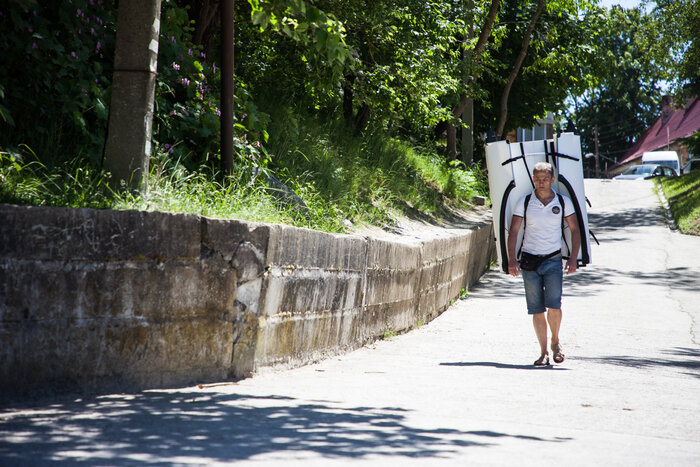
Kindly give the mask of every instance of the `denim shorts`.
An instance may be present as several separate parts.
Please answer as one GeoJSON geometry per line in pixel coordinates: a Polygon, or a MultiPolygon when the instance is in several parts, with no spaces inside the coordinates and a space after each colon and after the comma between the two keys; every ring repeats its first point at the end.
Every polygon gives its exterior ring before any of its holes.
{"type": "Polygon", "coordinates": [[[537,314],[545,312],[546,308],[561,309],[562,285],[563,272],[562,265],[562,258],[560,254],[559,256],[548,259],[541,263],[536,271],[529,271],[521,270],[524,283],[528,314],[537,314]]]}

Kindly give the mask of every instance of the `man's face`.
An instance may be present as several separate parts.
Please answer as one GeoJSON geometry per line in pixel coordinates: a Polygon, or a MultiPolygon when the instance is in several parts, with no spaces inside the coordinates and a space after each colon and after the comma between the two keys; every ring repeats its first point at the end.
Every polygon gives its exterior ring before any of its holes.
{"type": "Polygon", "coordinates": [[[554,179],[551,173],[547,172],[538,172],[540,171],[534,173],[533,178],[535,185],[537,191],[544,194],[549,193],[552,184],[554,179]]]}

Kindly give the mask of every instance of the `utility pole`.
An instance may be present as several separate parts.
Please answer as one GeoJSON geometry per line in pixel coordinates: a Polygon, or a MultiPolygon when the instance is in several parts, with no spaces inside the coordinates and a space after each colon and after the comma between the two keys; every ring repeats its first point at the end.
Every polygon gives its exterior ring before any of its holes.
{"type": "Polygon", "coordinates": [[[222,0],[220,8],[221,30],[221,108],[220,124],[221,144],[220,148],[221,162],[221,168],[224,176],[233,174],[233,137],[234,103],[234,10],[235,0],[222,0]]]}
{"type": "Polygon", "coordinates": [[[594,143],[595,153],[594,151],[595,157],[595,174],[596,178],[600,178],[599,167],[599,136],[598,129],[597,125],[595,126],[594,127],[594,143]]]}
{"type": "Polygon", "coordinates": [[[125,182],[128,189],[137,191],[141,190],[148,174],[151,145],[152,124],[157,66],[161,0],[120,0],[118,9],[114,67],[109,121],[104,158],[104,168],[111,173],[111,178],[118,189],[120,182],[125,182]]]}

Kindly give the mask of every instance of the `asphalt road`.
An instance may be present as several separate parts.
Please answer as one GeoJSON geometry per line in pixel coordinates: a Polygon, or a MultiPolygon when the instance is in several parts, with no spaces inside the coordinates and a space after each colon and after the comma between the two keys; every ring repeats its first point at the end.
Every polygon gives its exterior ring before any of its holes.
{"type": "Polygon", "coordinates": [[[385,340],[351,353],[294,370],[265,372],[237,383],[109,395],[73,400],[35,401],[0,412],[0,464],[5,465],[317,465],[431,465],[700,466],[700,238],[684,236],[668,228],[651,182],[587,181],[591,225],[602,245],[593,247],[593,264],[565,279],[564,317],[561,336],[567,359],[563,364],[542,369],[531,366],[539,350],[525,306],[521,281],[492,269],[469,295],[432,322],[412,332],[385,340]]]}

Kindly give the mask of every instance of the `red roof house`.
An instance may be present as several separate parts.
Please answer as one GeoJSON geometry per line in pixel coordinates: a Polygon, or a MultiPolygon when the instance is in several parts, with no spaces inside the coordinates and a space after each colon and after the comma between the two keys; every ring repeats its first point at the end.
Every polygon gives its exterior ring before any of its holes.
{"type": "Polygon", "coordinates": [[[625,171],[630,165],[641,163],[642,153],[659,150],[675,150],[679,155],[681,166],[688,160],[688,150],[677,140],[688,137],[700,129],[700,102],[697,98],[689,99],[683,108],[675,108],[670,98],[666,95],[662,102],[662,114],[646,132],[639,138],[618,163],[611,167],[608,172],[609,177],[625,171]]]}

